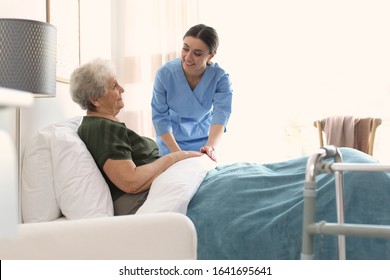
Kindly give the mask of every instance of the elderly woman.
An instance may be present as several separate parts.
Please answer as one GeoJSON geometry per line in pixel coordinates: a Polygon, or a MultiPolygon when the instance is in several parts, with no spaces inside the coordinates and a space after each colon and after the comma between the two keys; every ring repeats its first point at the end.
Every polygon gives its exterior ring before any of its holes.
{"type": "Polygon", "coordinates": [[[77,68],[72,74],[70,80],[70,93],[73,101],[87,112],[78,130],[79,135],[86,145],[109,186],[114,206],[114,215],[134,214],[146,199],[152,182],[156,177],[176,162],[188,158],[203,155],[199,152],[187,151],[178,151],[161,157],[156,143],[151,139],[139,135],[127,127],[116,116],[124,106],[122,98],[123,88],[118,84],[114,69],[110,62],[102,59],[96,59],[77,68]]]}

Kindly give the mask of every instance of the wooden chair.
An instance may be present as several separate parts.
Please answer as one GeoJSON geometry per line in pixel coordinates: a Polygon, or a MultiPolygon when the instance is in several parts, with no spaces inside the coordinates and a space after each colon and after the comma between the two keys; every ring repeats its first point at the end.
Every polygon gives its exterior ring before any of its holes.
{"type": "MultiPolygon", "coordinates": [[[[373,156],[373,152],[375,137],[377,127],[382,123],[382,119],[378,118],[370,118],[370,127],[367,141],[368,145],[367,150],[359,149],[366,153],[373,156]]],[[[324,136],[326,137],[327,136],[324,130],[324,120],[318,120],[314,122],[314,126],[317,128],[319,137],[320,147],[324,147],[324,136]]],[[[325,143],[328,145],[333,145],[336,143],[325,143]]]]}

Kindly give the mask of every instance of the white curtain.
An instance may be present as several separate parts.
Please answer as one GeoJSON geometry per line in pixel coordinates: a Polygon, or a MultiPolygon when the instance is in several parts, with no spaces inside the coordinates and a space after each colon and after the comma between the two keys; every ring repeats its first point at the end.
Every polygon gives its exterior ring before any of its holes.
{"type": "Polygon", "coordinates": [[[154,78],[157,69],[166,62],[180,55],[183,34],[192,26],[198,23],[198,0],[114,0],[112,4],[112,58],[117,67],[118,80],[125,90],[124,96],[125,107],[118,116],[130,128],[142,135],[154,137],[154,130],[151,120],[151,101],[154,78]]]}

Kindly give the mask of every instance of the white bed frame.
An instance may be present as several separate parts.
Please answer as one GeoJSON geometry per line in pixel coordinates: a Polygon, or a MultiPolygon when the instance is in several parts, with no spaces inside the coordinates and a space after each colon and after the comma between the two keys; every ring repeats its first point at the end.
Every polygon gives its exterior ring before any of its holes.
{"type": "Polygon", "coordinates": [[[349,224],[344,222],[343,176],[343,172],[347,171],[360,172],[390,172],[390,165],[375,163],[371,164],[351,163],[343,163],[341,154],[335,146],[327,146],[310,156],[307,163],[304,187],[303,226],[301,260],[314,259],[314,238],[316,234],[334,235],[338,235],[338,239],[339,259],[346,259],[346,253],[345,236],[348,235],[358,237],[381,238],[390,238],[390,225],[349,224]],[[315,222],[316,196],[317,197],[315,176],[320,172],[325,173],[334,173],[335,177],[337,217],[337,223],[329,223],[325,221],[315,222]],[[330,158],[334,159],[334,162],[323,161],[330,158]]]}
{"type": "Polygon", "coordinates": [[[175,213],[162,213],[158,214],[152,214],[121,216],[76,220],[64,220],[49,222],[20,224],[17,236],[11,239],[0,239],[0,260],[30,260],[34,259],[47,260],[53,259],[58,260],[146,260],[175,260],[180,259],[195,260],[197,256],[197,240],[195,228],[191,220],[184,215],[175,213]]]}

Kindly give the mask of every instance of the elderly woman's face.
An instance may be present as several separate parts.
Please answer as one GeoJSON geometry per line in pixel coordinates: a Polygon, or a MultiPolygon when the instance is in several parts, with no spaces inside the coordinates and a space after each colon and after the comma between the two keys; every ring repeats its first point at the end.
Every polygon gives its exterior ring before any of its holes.
{"type": "Polygon", "coordinates": [[[124,90],[118,83],[115,77],[113,77],[108,80],[108,90],[107,94],[99,98],[99,104],[98,111],[115,116],[116,115],[118,114],[120,110],[124,107],[124,103],[122,99],[122,94],[124,90]]]}

